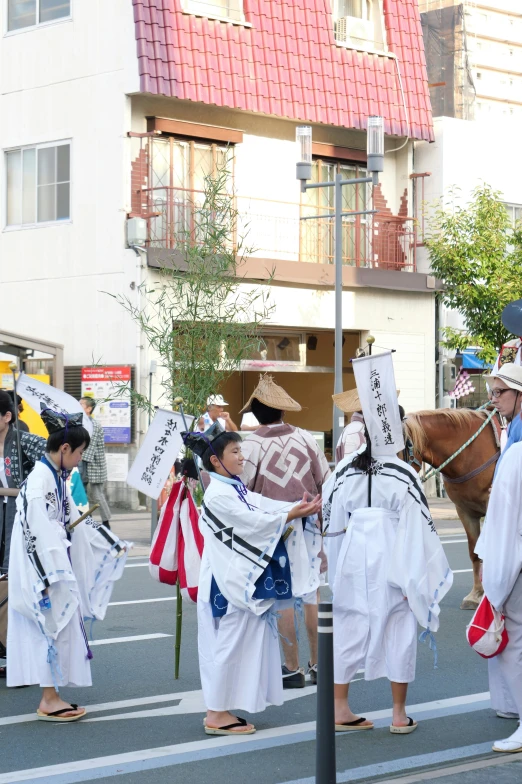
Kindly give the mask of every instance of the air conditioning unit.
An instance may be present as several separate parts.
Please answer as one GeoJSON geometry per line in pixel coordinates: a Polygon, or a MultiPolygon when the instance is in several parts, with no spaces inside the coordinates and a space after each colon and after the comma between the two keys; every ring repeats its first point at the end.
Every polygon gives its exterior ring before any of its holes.
{"type": "Polygon", "coordinates": [[[444,391],[451,391],[455,385],[456,380],[457,376],[457,369],[455,364],[451,363],[445,363],[443,366],[443,383],[444,391]]]}
{"type": "Polygon", "coordinates": [[[350,44],[356,47],[363,47],[361,48],[373,47],[375,43],[375,38],[374,25],[373,21],[350,16],[337,18],[335,29],[336,40],[350,44]]]}

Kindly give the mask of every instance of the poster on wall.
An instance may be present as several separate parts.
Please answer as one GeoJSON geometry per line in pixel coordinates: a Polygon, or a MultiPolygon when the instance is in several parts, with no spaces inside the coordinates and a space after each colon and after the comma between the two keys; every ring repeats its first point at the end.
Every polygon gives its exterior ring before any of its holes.
{"type": "Polygon", "coordinates": [[[82,367],[82,381],[81,385],[82,397],[92,397],[96,402],[93,416],[104,429],[105,443],[111,443],[126,444],[131,442],[131,400],[130,391],[122,395],[118,393],[118,387],[123,384],[130,384],[131,378],[131,366],[111,366],[109,367],[82,367]]]}

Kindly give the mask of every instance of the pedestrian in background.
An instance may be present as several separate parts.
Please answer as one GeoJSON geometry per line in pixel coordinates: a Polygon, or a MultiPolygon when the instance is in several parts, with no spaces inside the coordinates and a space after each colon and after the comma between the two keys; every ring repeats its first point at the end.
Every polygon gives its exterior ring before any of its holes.
{"type": "Polygon", "coordinates": [[[18,489],[45,452],[45,439],[39,436],[24,432],[16,431],[14,424],[14,416],[13,399],[8,392],[0,390],[0,542],[0,569],[7,570],[9,558],[10,543],[16,507],[16,500],[14,491],[18,489]],[[20,450],[22,458],[22,466],[19,465],[18,438],[20,439],[20,450]]]}
{"type": "Polygon", "coordinates": [[[96,403],[91,397],[83,397],[80,401],[82,407],[91,420],[93,426],[93,430],[89,446],[84,452],[82,458],[82,469],[80,473],[89,497],[90,505],[99,504],[99,511],[103,524],[110,529],[111,511],[106,496],[107,466],[106,462],[103,429],[93,417],[96,403]]]}
{"type": "MultiPolygon", "coordinates": [[[[29,427],[24,421],[20,419],[20,415],[24,412],[24,408],[22,399],[20,395],[16,395],[18,411],[18,431],[29,432],[29,427]]],[[[9,389],[8,393],[12,400],[14,405],[14,391],[9,389]]],[[[16,424],[15,419],[13,419],[13,424],[16,424]]]]}
{"type": "Polygon", "coordinates": [[[212,395],[207,398],[207,407],[205,413],[199,418],[198,426],[200,431],[205,431],[211,427],[217,420],[224,431],[238,431],[238,427],[232,420],[229,413],[223,409],[229,405],[221,395],[212,395]]]}

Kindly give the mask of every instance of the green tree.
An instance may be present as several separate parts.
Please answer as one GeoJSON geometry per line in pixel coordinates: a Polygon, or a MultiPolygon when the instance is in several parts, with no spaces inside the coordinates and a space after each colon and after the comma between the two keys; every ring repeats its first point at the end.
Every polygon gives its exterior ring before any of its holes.
{"type": "Polygon", "coordinates": [[[457,350],[473,345],[481,347],[480,358],[490,362],[494,361],[499,349],[510,337],[501,322],[501,311],[509,302],[522,297],[522,226],[512,227],[499,192],[484,184],[474,190],[472,200],[464,207],[458,205],[456,192],[452,192],[449,204],[438,203],[429,219],[426,241],[432,272],[444,283],[444,289],[439,296],[445,305],[460,312],[465,322],[465,331],[448,328],[444,330],[444,344],[447,348],[457,350]]]}
{"type": "MultiPolygon", "coordinates": [[[[142,305],[139,309],[127,296],[119,295],[116,299],[139,326],[148,344],[159,357],[162,373],[160,382],[165,396],[171,403],[177,396],[182,398],[187,412],[195,414],[204,410],[208,396],[217,392],[229,376],[240,367],[240,362],[259,349],[259,327],[269,317],[271,310],[267,289],[244,283],[240,275],[241,264],[252,251],[245,243],[245,238],[238,235],[238,213],[230,186],[230,174],[226,158],[213,174],[205,178],[204,192],[196,195],[183,211],[181,225],[173,228],[174,247],[163,267],[154,274],[154,280],[141,285],[142,305]]],[[[148,409],[149,402],[147,397],[131,389],[134,402],[142,409],[148,409]]]]}

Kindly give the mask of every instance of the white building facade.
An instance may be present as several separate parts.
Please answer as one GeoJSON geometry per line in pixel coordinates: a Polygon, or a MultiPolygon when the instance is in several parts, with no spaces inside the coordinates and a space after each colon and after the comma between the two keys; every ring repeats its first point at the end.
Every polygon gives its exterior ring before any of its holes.
{"type": "MultiPolygon", "coordinates": [[[[271,299],[275,307],[264,332],[270,369],[306,409],[294,422],[326,434],[331,430],[334,310],[332,221],[300,221],[300,217],[331,209],[331,194],[301,196],[295,176],[295,126],[302,121],[313,126],[314,176],[365,176],[366,133],[349,104],[334,123],[328,116],[287,109],[283,96],[270,112],[240,107],[235,97],[226,98],[223,77],[218,98],[211,96],[197,67],[178,78],[193,86],[199,79],[207,91],[190,98],[153,88],[144,66],[147,30],[155,30],[154,12],[170,16],[170,55],[157,46],[155,73],[171,74],[176,53],[196,46],[181,23],[211,26],[215,40],[229,36],[230,54],[235,34],[241,51],[257,51],[253,37],[262,23],[247,0],[225,16],[218,0],[202,10],[175,0],[23,0],[8,0],[0,46],[0,166],[1,198],[0,267],[2,296],[1,329],[64,345],[65,389],[78,396],[81,368],[94,365],[131,366],[134,387],[148,395],[151,354],[143,335],[113,297],[126,295],[140,307],[139,285],[154,275],[174,246],[173,215],[186,207],[188,193],[200,190],[202,178],[217,155],[232,155],[236,201],[255,249],[246,262],[244,286],[265,286],[274,268],[271,299]],[[147,222],[147,241],[142,253],[126,246],[126,224],[133,215],[147,222]]],[[[346,192],[346,210],[376,209],[373,221],[365,216],[347,220],[343,237],[343,329],[345,333],[345,388],[354,386],[349,360],[371,332],[379,348],[396,348],[395,365],[401,400],[407,411],[434,406],[435,280],[416,266],[416,238],[412,213],[413,138],[430,138],[432,131],[425,77],[419,96],[405,76],[401,52],[395,45],[379,0],[339,9],[316,26],[329,31],[328,48],[357,74],[359,52],[375,62],[374,74],[387,70],[398,104],[389,104],[384,172],[375,191],[363,185],[346,192]]],[[[231,378],[224,390],[234,419],[258,379],[255,357],[231,378]]],[[[134,455],[147,421],[135,411],[130,445],[109,444],[106,451],[134,455]]],[[[382,106],[360,89],[352,98],[361,116],[382,112],[382,106]]],[[[120,483],[111,483],[111,499],[136,505],[139,501],[120,483]]],[[[322,87],[310,84],[319,104],[328,93],[326,75],[322,87]]],[[[152,403],[159,401],[160,369],[152,381],[152,403]]],[[[283,79],[272,95],[287,88],[283,79]]],[[[408,14],[419,14],[412,0],[408,14]]]]}

